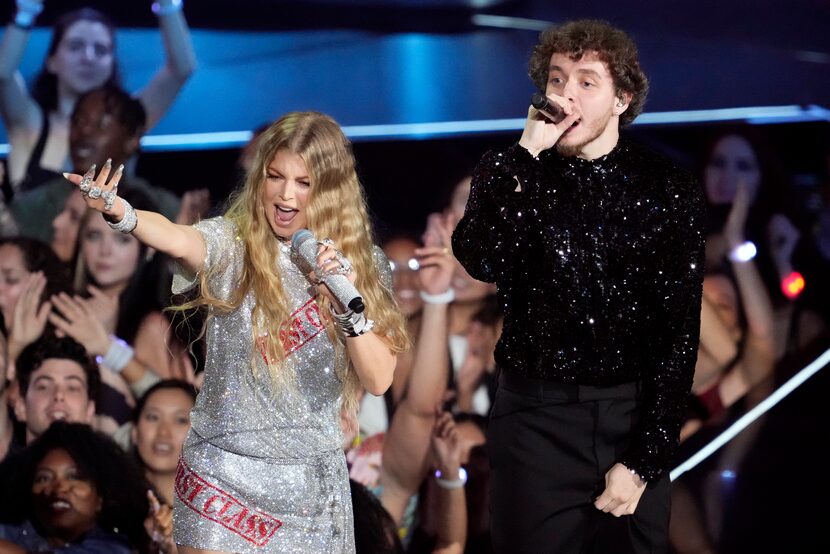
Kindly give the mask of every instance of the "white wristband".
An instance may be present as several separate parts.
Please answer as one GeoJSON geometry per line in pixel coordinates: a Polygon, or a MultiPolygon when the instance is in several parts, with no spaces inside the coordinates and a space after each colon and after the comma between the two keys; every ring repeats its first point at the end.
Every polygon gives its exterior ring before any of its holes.
{"type": "Polygon", "coordinates": [[[444,479],[440,470],[435,471],[436,484],[440,487],[446,489],[455,489],[463,487],[467,481],[467,472],[463,467],[458,469],[458,478],[453,480],[444,479]]]}
{"type": "Polygon", "coordinates": [[[18,27],[24,29],[31,29],[37,16],[40,14],[43,9],[43,5],[33,2],[18,2],[18,12],[17,10],[14,20],[14,24],[18,27]]]}
{"type": "Polygon", "coordinates": [[[745,241],[736,246],[729,252],[728,257],[731,262],[742,263],[750,261],[757,255],[757,249],[754,243],[750,241],[745,241]]]}
{"type": "Polygon", "coordinates": [[[429,304],[449,304],[455,300],[455,293],[453,288],[449,288],[446,292],[439,294],[430,294],[420,290],[420,296],[423,301],[429,304]]]}
{"type": "Polygon", "coordinates": [[[152,3],[152,12],[157,16],[162,16],[170,14],[181,11],[183,8],[183,0],[172,0],[164,6],[159,1],[152,3]]]}
{"type": "Polygon", "coordinates": [[[113,336],[106,354],[104,357],[98,357],[97,362],[106,366],[116,373],[120,373],[127,366],[134,356],[134,350],[126,342],[119,338],[113,336]]]}

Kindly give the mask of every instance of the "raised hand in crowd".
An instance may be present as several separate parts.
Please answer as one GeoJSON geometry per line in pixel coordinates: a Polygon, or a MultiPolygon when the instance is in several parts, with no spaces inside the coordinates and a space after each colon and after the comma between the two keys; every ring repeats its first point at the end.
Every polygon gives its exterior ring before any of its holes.
{"type": "Polygon", "coordinates": [[[81,298],[76,296],[75,299],[87,306],[89,310],[103,326],[106,331],[111,334],[115,333],[119,311],[119,296],[106,294],[98,288],[93,285],[88,285],[87,290],[90,295],[88,298],[81,298]]]}
{"type": "Polygon", "coordinates": [[[384,433],[376,433],[362,441],[358,447],[349,451],[347,455],[347,460],[351,465],[349,474],[351,479],[369,488],[373,488],[378,486],[380,477],[380,471],[382,460],[382,452],[384,437],[384,433]]]}
{"type": "Polygon", "coordinates": [[[448,554],[463,553],[467,537],[467,504],[463,486],[465,479],[461,477],[461,459],[463,447],[452,414],[448,412],[441,412],[439,407],[436,411],[436,418],[431,439],[431,451],[435,468],[437,472],[435,476],[438,487],[431,489],[437,494],[436,501],[437,514],[436,543],[433,553],[448,554]]]}
{"type": "Polygon", "coordinates": [[[25,347],[37,340],[43,334],[51,308],[50,301],[41,302],[41,297],[48,281],[42,271],[38,271],[29,275],[27,279],[22,292],[15,306],[9,339],[9,358],[14,361],[25,347]]]}
{"type": "Polygon", "coordinates": [[[750,190],[745,180],[741,180],[737,183],[735,196],[723,230],[723,235],[726,241],[727,247],[731,250],[745,241],[747,220],[752,199],[750,190]]]}
{"type": "Polygon", "coordinates": [[[418,264],[420,294],[424,300],[417,341],[413,349],[414,354],[405,394],[394,414],[384,443],[381,472],[381,483],[384,487],[381,502],[396,522],[400,524],[409,498],[417,491],[428,471],[430,458],[430,442],[435,416],[435,407],[442,399],[446,390],[449,367],[448,332],[448,307],[454,295],[450,287],[455,266],[450,247],[450,232],[445,217],[439,214],[434,214],[429,217],[424,235],[425,246],[414,250],[418,264]]]}
{"type": "Polygon", "coordinates": [[[473,396],[481,384],[483,377],[489,368],[494,346],[488,335],[488,329],[482,322],[473,320],[470,324],[467,334],[467,351],[462,364],[458,372],[456,381],[457,391],[456,404],[461,412],[470,413],[474,411],[473,396]]]}
{"type": "Polygon", "coordinates": [[[752,193],[744,180],[737,182],[735,197],[720,238],[718,259],[729,259],[734,280],[722,275],[708,275],[704,280],[701,319],[700,345],[692,390],[706,409],[705,417],[695,417],[685,422],[680,435],[682,441],[699,429],[709,419],[713,419],[771,374],[775,360],[774,319],[771,300],[754,261],[755,246],[745,242],[747,222],[752,193]],[[746,329],[741,329],[739,323],[745,315],[746,329]]]}
{"type": "Polygon", "coordinates": [[[776,214],[770,217],[767,227],[768,242],[770,249],[770,253],[780,280],[786,277],[793,271],[792,258],[801,237],[801,234],[789,218],[782,214],[776,214]]]}
{"type": "Polygon", "coordinates": [[[727,258],[731,250],[745,241],[747,220],[752,201],[751,192],[743,179],[736,183],[736,190],[727,219],[722,230],[708,237],[706,246],[707,250],[707,264],[716,267],[723,259],[727,258]]]}
{"type": "Polygon", "coordinates": [[[454,420],[450,412],[442,412],[439,408],[437,412],[431,438],[431,450],[433,457],[435,469],[441,472],[444,479],[454,480],[458,474],[461,463],[462,444],[459,438],[454,420]]]}
{"type": "Polygon", "coordinates": [[[92,356],[104,356],[109,348],[111,340],[110,336],[102,323],[96,316],[91,306],[78,297],[72,297],[65,293],[60,293],[52,298],[53,311],[49,316],[49,321],[56,327],[58,334],[71,337],[85,348],[88,354],[92,356]]]}
{"type": "MultiPolygon", "coordinates": [[[[747,323],[747,327],[741,359],[727,381],[722,385],[721,395],[726,406],[743,396],[748,390],[771,374],[775,360],[774,315],[772,303],[766,288],[752,258],[746,259],[735,255],[734,250],[744,243],[745,230],[750,201],[750,192],[744,182],[739,182],[733,206],[726,223],[724,233],[730,246],[730,258],[747,323]]],[[[792,251],[798,238],[796,230],[794,234],[787,232],[787,237],[784,241],[783,249],[788,265],[792,251]]]]}
{"type": "Polygon", "coordinates": [[[150,506],[148,515],[145,521],[145,528],[151,540],[151,552],[156,552],[160,554],[176,554],[177,550],[176,545],[173,539],[173,512],[171,507],[166,504],[161,504],[153,492],[148,489],[147,496],[150,506]]]}
{"type": "Polygon", "coordinates": [[[448,217],[442,214],[434,213],[428,217],[426,230],[423,235],[424,246],[415,250],[419,267],[418,273],[421,290],[428,295],[440,295],[449,291],[454,269],[454,262],[451,249],[451,239],[452,229],[449,225],[448,217]]]}

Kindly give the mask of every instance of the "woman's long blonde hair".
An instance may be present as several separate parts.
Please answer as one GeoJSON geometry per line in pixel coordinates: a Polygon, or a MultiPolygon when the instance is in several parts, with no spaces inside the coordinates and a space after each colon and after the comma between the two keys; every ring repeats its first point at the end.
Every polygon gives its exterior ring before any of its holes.
{"type": "MultiPolygon", "coordinates": [[[[295,112],[283,116],[260,135],[253,164],[243,187],[232,196],[225,217],[236,224],[245,250],[245,261],[236,292],[227,302],[212,295],[207,285],[211,272],[202,273],[200,297],[189,303],[187,307],[207,305],[223,314],[238,309],[248,292],[253,292],[255,303],[252,315],[253,339],[264,351],[272,378],[280,386],[288,385],[294,378],[281,361],[286,355],[278,332],[268,332],[275,329],[283,330],[290,316],[291,307],[282,285],[278,267],[279,245],[268,222],[263,201],[263,190],[267,168],[279,149],[285,149],[301,157],[309,173],[311,187],[306,208],[308,229],[318,238],[328,237],[352,264],[357,276],[356,286],[364,298],[367,318],[374,320],[374,332],[395,352],[405,351],[410,346],[403,317],[397,306],[393,292],[382,283],[374,259],[373,235],[362,187],[358,179],[350,143],[334,120],[317,112],[295,112]]],[[[356,413],[360,385],[355,372],[350,363],[345,375],[339,375],[344,384],[344,406],[348,413],[356,413]]],[[[321,295],[316,299],[322,314],[329,314],[329,301],[321,295]]],[[[332,324],[327,327],[332,341],[343,341],[334,332],[332,324]]]]}

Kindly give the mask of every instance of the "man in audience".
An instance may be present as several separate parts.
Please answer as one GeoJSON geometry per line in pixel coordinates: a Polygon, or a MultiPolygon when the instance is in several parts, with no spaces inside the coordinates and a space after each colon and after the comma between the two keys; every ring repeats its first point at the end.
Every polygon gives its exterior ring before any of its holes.
{"type": "MultiPolygon", "coordinates": [[[[94,164],[101,168],[109,159],[114,168],[127,163],[138,152],[141,138],[145,130],[146,114],[140,102],[118,87],[106,86],[84,94],[78,101],[72,114],[69,139],[70,153],[74,172],[83,174],[94,164]]],[[[66,179],[59,178],[46,183],[42,186],[15,197],[10,207],[21,235],[39,239],[49,243],[52,232],[51,223],[60,212],[73,187],[66,179]]],[[[150,196],[159,207],[161,213],[170,219],[176,219],[180,205],[178,197],[169,191],[151,186],[147,181],[127,173],[121,182],[121,188],[139,188],[150,196]]]]}
{"type": "Polygon", "coordinates": [[[91,424],[95,411],[95,400],[100,384],[99,369],[82,346],[70,338],[58,338],[51,336],[44,336],[24,349],[16,363],[16,371],[19,394],[15,402],[14,411],[18,420],[25,423],[25,440],[28,444],[45,431],[54,421],[59,420],[91,424]]]}

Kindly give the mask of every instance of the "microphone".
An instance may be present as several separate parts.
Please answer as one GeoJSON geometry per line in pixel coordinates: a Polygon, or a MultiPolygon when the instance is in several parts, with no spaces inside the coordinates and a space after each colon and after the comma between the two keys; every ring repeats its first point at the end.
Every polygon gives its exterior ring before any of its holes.
{"type": "MultiPolygon", "coordinates": [[[[351,282],[344,275],[338,274],[322,276],[321,280],[329,289],[338,301],[356,313],[362,313],[365,308],[362,297],[351,282]]],[[[302,229],[295,232],[292,237],[292,249],[312,267],[316,267],[318,241],[308,229],[302,229]]]]}
{"type": "Polygon", "coordinates": [[[566,115],[562,107],[558,104],[552,101],[544,94],[540,92],[535,92],[531,98],[531,103],[534,108],[545,113],[556,125],[565,119],[566,115]]]}

